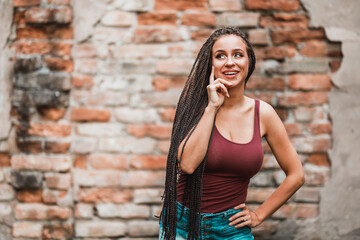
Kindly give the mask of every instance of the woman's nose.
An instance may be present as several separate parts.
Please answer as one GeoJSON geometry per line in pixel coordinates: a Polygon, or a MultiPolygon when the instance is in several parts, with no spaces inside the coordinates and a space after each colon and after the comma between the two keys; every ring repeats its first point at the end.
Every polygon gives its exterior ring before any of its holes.
{"type": "Polygon", "coordinates": [[[228,57],[226,63],[226,65],[230,65],[230,66],[234,65],[233,59],[230,57],[228,57]]]}

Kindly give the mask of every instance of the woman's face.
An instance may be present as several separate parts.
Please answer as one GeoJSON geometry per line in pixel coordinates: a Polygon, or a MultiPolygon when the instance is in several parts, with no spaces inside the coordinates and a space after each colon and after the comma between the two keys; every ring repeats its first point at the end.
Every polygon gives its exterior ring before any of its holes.
{"type": "Polygon", "coordinates": [[[242,38],[238,36],[234,35],[224,35],[215,41],[212,50],[212,63],[214,67],[214,73],[215,79],[220,78],[228,81],[233,83],[232,87],[233,87],[244,81],[248,73],[249,64],[249,60],[246,49],[246,45],[242,38]]]}

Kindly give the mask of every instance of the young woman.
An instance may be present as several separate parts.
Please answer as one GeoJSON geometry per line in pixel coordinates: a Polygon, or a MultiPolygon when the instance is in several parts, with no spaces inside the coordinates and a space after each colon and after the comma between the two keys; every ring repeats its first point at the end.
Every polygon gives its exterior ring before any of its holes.
{"type": "Polygon", "coordinates": [[[271,105],[257,99],[253,99],[244,95],[245,86],[255,67],[255,56],[251,45],[240,30],[236,28],[226,27],[215,31],[204,44],[199,52],[179,100],[176,111],[167,163],[164,202],[160,217],[160,228],[159,239],[254,239],[250,229],[260,224],[290,198],[304,182],[304,177],[301,163],[297,154],[290,142],[283,124],[271,105]],[[277,188],[271,196],[254,211],[250,211],[245,203],[249,179],[260,170],[263,160],[261,137],[265,137],[286,177],[282,184],[277,188]]]}

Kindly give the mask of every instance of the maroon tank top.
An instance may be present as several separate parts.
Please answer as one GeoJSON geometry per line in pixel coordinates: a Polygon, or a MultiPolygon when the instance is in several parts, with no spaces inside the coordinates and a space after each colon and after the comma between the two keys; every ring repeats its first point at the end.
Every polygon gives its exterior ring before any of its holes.
{"type": "MultiPolygon", "coordinates": [[[[256,174],[261,168],[264,155],[261,140],[259,121],[259,100],[255,99],[253,136],[249,143],[235,143],[223,137],[215,126],[209,147],[203,177],[203,185],[201,207],[201,213],[215,213],[227,210],[245,202],[247,194],[247,190],[250,178],[256,174]]],[[[183,203],[182,199],[183,197],[187,173],[181,172],[177,185],[177,190],[178,194],[177,201],[183,203]]]]}

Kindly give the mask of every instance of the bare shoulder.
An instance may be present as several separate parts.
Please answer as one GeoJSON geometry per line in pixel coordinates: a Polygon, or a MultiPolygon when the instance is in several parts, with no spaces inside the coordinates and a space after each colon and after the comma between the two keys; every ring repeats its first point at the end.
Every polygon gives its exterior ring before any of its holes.
{"type": "Polygon", "coordinates": [[[279,117],[273,106],[266,102],[261,100],[259,100],[260,102],[259,112],[260,118],[260,123],[263,130],[263,134],[266,136],[270,129],[274,128],[279,125],[282,125],[282,122],[279,117]]]}

